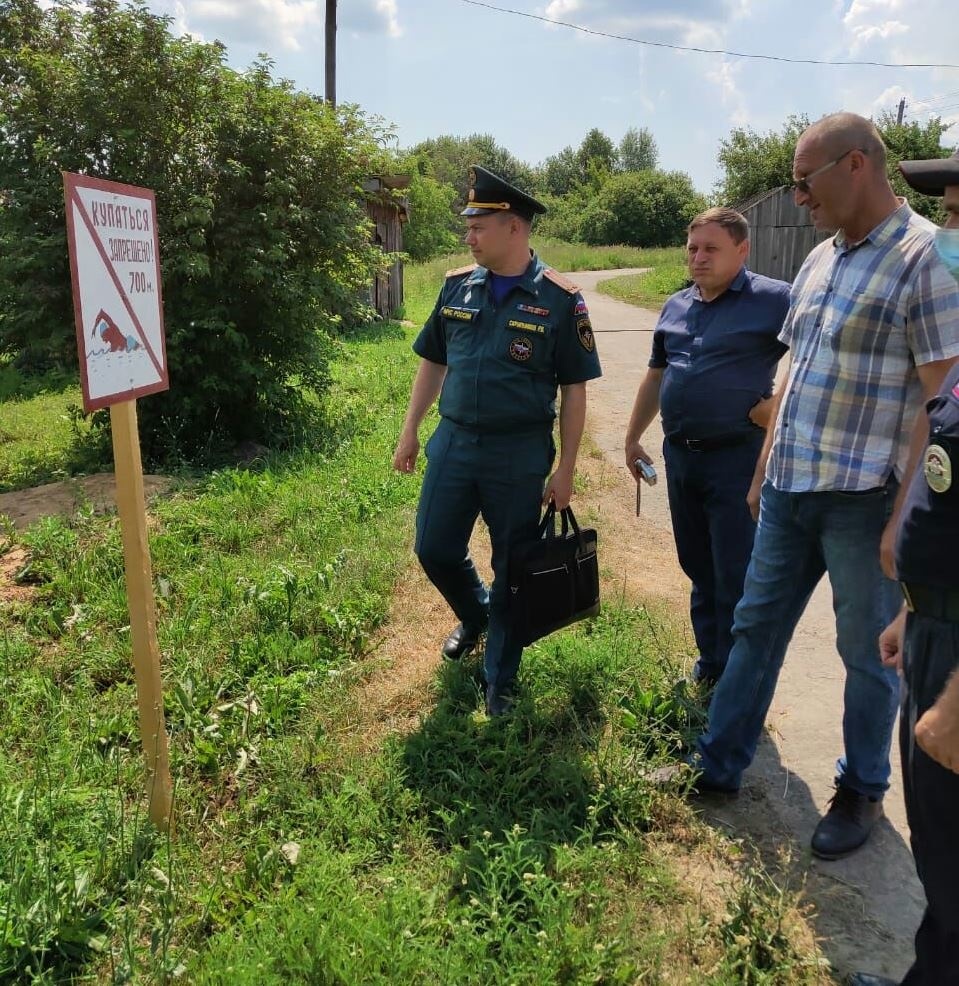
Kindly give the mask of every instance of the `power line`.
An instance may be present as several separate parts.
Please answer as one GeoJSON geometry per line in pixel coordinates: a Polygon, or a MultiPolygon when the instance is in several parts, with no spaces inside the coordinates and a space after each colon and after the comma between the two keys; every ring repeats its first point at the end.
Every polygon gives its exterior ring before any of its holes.
{"type": "Polygon", "coordinates": [[[929,104],[959,96],[959,89],[957,89],[946,93],[915,99],[914,102],[925,104],[929,104]]]}
{"type": "Polygon", "coordinates": [[[794,58],[783,56],[738,52],[724,49],[715,49],[680,45],[666,42],[653,41],[605,32],[569,22],[555,20],[539,15],[498,6],[476,0],[459,0],[467,4],[503,13],[535,20],[552,25],[565,27],[590,35],[642,45],[680,51],[711,54],[719,54],[738,58],[790,63],[829,66],[868,66],[890,68],[924,68],[959,69],[959,64],[947,63],[898,63],[858,60],[825,60],[794,58]]]}
{"type": "Polygon", "coordinates": [[[959,95],[959,91],[943,95],[942,96],[926,100],[913,100],[917,105],[921,105],[927,108],[934,109],[938,105],[951,102],[955,102],[959,95]]]}

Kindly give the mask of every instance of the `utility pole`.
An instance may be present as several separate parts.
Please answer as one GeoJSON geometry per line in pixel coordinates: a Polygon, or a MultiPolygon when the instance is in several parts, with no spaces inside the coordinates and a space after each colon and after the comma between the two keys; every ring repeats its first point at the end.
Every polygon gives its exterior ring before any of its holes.
{"type": "Polygon", "coordinates": [[[336,16],[337,0],[326,0],[325,45],[325,98],[331,107],[336,107],[336,16]]]}
{"type": "Polygon", "coordinates": [[[902,125],[903,121],[904,113],[906,101],[904,96],[900,101],[898,107],[897,121],[897,125],[902,125]]]}

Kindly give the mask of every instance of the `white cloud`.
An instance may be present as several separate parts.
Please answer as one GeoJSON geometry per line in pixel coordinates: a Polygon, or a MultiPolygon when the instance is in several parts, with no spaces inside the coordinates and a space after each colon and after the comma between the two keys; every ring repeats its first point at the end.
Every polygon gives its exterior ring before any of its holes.
{"type": "MultiPolygon", "coordinates": [[[[174,18],[174,29],[208,39],[218,38],[228,45],[243,44],[269,51],[277,48],[300,52],[321,42],[325,26],[325,3],[321,0],[163,0],[155,5],[174,18]]],[[[394,38],[402,34],[396,0],[349,0],[338,5],[338,29],[360,34],[385,34],[394,38]]]]}
{"type": "Polygon", "coordinates": [[[849,47],[850,54],[855,54],[873,42],[882,42],[899,35],[907,34],[911,28],[900,20],[889,20],[873,23],[851,21],[848,14],[844,21],[852,40],[849,47]]]}
{"type": "Polygon", "coordinates": [[[739,86],[737,77],[741,74],[743,67],[743,61],[732,62],[724,58],[720,63],[706,71],[706,79],[715,86],[714,91],[718,93],[723,106],[726,110],[733,125],[737,127],[744,127],[750,124],[750,115],[745,96],[739,86]]]}
{"type": "Polygon", "coordinates": [[[353,30],[357,33],[366,34],[386,34],[391,37],[399,37],[402,33],[399,16],[397,0],[348,0],[339,6],[340,27],[353,30]]]}
{"type": "Polygon", "coordinates": [[[652,41],[716,47],[722,34],[722,29],[730,20],[739,18],[747,11],[750,0],[688,0],[678,9],[673,0],[649,0],[641,5],[634,0],[551,0],[537,12],[551,20],[569,23],[593,30],[652,41]]]}
{"type": "MultiPolygon", "coordinates": [[[[854,0],[842,20],[847,52],[866,58],[866,48],[870,59],[894,62],[929,63],[959,63],[959,49],[955,27],[956,7],[953,0],[886,0],[854,0]]],[[[953,73],[952,78],[959,79],[959,74],[953,73]]]]}
{"type": "MultiPolygon", "coordinates": [[[[912,0],[908,6],[905,0],[854,0],[842,20],[843,38],[846,55],[891,63],[959,64],[959,49],[955,27],[955,0],[912,0]]],[[[933,115],[941,116],[945,123],[959,123],[959,70],[943,69],[907,69],[874,76],[865,74],[843,88],[844,105],[852,110],[875,116],[882,112],[895,113],[900,99],[906,98],[905,120],[923,122],[933,115]]],[[[954,127],[943,136],[947,144],[959,142],[959,127],[954,127]]]]}

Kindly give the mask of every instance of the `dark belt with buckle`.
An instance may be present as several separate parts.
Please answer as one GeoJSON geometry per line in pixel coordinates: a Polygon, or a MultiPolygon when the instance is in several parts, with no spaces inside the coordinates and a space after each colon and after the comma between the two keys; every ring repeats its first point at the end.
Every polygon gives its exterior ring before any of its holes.
{"type": "Polygon", "coordinates": [[[667,441],[672,445],[695,452],[708,452],[742,445],[756,440],[762,437],[763,432],[758,429],[753,433],[747,432],[739,432],[730,434],[699,439],[690,438],[677,434],[667,436],[667,441]]]}
{"type": "Polygon", "coordinates": [[[918,615],[951,622],[959,622],[959,588],[950,589],[913,583],[900,582],[901,587],[908,611],[918,615]]]}

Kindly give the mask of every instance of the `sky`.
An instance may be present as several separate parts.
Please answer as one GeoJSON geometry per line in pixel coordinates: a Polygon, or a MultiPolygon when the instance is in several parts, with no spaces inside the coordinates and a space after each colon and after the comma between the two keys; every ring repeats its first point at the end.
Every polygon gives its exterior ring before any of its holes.
{"type": "MultiPolygon", "coordinates": [[[[629,127],[648,127],[658,143],[661,168],[687,172],[701,192],[710,192],[721,174],[717,159],[721,140],[736,127],[778,131],[791,113],[806,113],[812,120],[832,111],[849,110],[873,116],[906,100],[905,119],[925,121],[933,111],[955,125],[943,137],[947,146],[959,145],[959,5],[956,0],[491,0],[490,4],[547,19],[549,23],[456,0],[338,0],[337,100],[356,104],[394,125],[399,148],[439,134],[488,133],[518,157],[534,165],[568,145],[577,146],[590,128],[597,127],[617,141],[629,127]],[[673,50],[603,37],[558,25],[557,21],[646,41],[799,59],[950,63],[957,68],[914,68],[796,64],[673,50]]],[[[173,17],[173,30],[227,45],[229,65],[242,71],[261,51],[274,59],[276,74],[311,92],[323,95],[325,0],[148,0],[149,9],[173,17]]]]}

